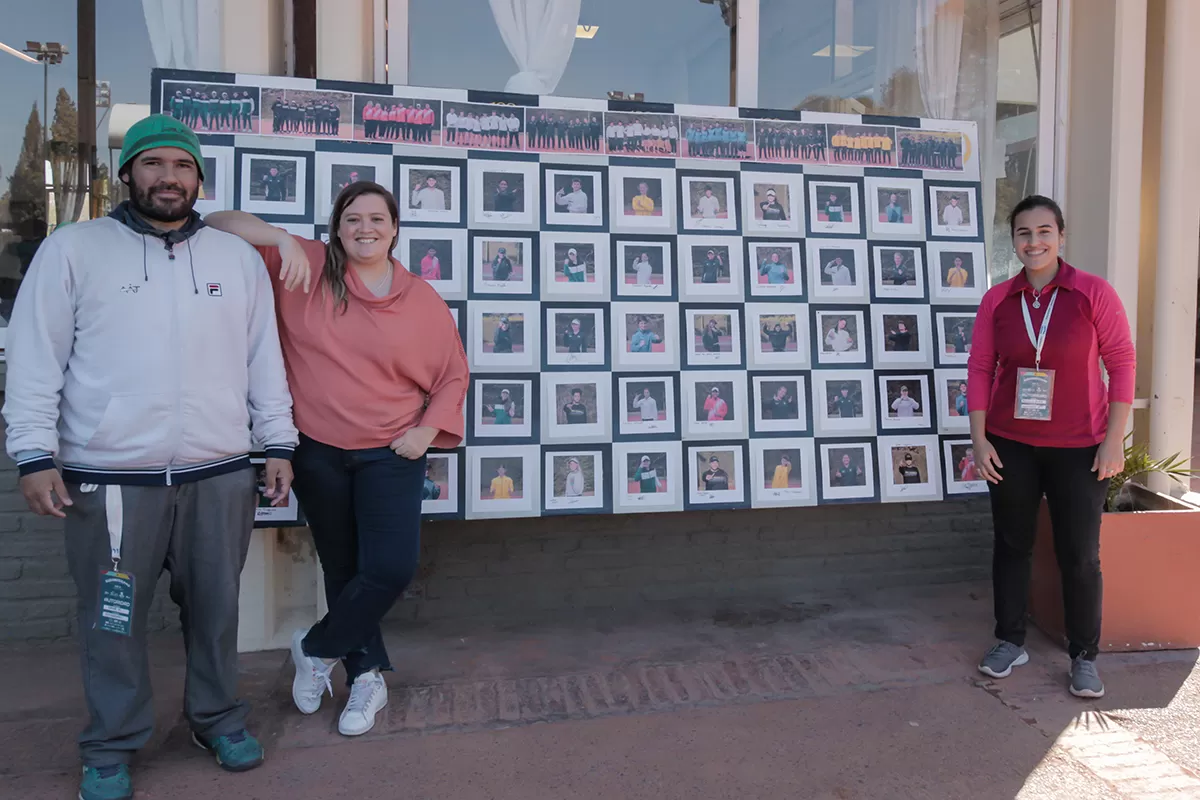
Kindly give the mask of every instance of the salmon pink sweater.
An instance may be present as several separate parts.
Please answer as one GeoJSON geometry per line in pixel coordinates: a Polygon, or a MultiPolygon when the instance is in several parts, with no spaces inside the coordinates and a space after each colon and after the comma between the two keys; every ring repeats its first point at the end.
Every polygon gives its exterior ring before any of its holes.
{"type": "Polygon", "coordinates": [[[277,248],[260,248],[275,290],[279,335],[293,399],[295,424],[302,434],[325,444],[349,450],[385,447],[412,427],[427,426],[438,429],[431,446],[444,449],[458,447],[464,435],[463,406],[468,384],[468,365],[456,325],[446,304],[431,286],[396,262],[390,293],[376,298],[351,269],[345,270],[349,307],[343,314],[319,277],[327,246],[319,242],[297,238],[312,265],[314,280],[311,292],[287,291],[280,282],[281,258],[277,248]]]}

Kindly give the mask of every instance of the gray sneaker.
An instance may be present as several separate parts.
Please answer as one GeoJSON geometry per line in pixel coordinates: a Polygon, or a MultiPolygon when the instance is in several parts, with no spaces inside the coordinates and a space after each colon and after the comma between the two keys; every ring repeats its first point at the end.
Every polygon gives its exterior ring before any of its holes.
{"type": "Polygon", "coordinates": [[[991,648],[985,655],[978,667],[979,671],[994,678],[1005,678],[1011,674],[1013,667],[1026,664],[1029,660],[1028,654],[1024,649],[1006,641],[1001,641],[991,648]]]}
{"type": "Polygon", "coordinates": [[[1071,680],[1070,691],[1074,696],[1084,698],[1100,698],[1104,696],[1105,689],[1100,677],[1094,660],[1088,660],[1082,657],[1076,657],[1072,662],[1070,673],[1071,680]]]}

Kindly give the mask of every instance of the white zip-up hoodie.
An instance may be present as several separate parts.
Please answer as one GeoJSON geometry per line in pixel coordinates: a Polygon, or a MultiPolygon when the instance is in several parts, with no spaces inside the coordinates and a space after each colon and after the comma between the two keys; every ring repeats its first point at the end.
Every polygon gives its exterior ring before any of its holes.
{"type": "Polygon", "coordinates": [[[114,217],[61,227],[41,245],[18,292],[6,339],[8,370],[3,413],[7,426],[7,450],[24,475],[54,466],[51,455],[61,460],[65,479],[81,483],[163,485],[201,479],[248,466],[247,455],[257,443],[272,457],[288,458],[298,441],[277,330],[272,288],[261,258],[249,244],[231,235],[192,223],[190,236],[176,234],[172,246],[158,236],[144,234],[114,217]]]}

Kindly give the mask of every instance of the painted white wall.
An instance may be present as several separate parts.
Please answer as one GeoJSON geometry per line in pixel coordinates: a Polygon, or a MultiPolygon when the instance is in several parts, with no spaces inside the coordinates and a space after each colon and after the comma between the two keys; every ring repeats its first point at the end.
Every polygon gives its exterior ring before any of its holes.
{"type": "Polygon", "coordinates": [[[371,0],[317,0],[317,76],[322,79],[358,81],[373,81],[375,77],[375,58],[374,54],[375,34],[375,3],[371,0]]]}

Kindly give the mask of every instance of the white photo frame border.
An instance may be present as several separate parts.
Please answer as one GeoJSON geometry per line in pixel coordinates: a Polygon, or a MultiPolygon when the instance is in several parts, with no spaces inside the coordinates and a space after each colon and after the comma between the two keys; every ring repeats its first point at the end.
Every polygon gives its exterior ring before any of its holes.
{"type": "Polygon", "coordinates": [[[626,238],[613,237],[612,249],[615,260],[610,264],[614,278],[614,298],[645,298],[654,301],[673,301],[678,297],[676,285],[677,241],[675,237],[664,237],[660,240],[647,238],[648,234],[641,237],[633,236],[626,238]],[[663,283],[646,287],[626,283],[625,265],[632,262],[629,252],[651,248],[660,248],[662,253],[663,273],[663,283]]]}
{"type": "Polygon", "coordinates": [[[742,332],[742,307],[706,307],[684,306],[682,316],[684,327],[681,336],[686,332],[687,340],[684,350],[686,366],[690,368],[706,368],[714,366],[744,367],[742,332]],[[698,315],[721,314],[730,316],[729,333],[732,350],[728,353],[695,352],[695,320],[698,315]]]}
{"type": "Polygon", "coordinates": [[[468,326],[470,368],[472,372],[536,372],[540,369],[541,321],[541,308],[539,302],[516,300],[510,301],[489,299],[469,301],[468,306],[468,326]],[[524,352],[507,354],[485,353],[483,349],[483,315],[488,314],[507,315],[518,313],[523,314],[524,338],[524,352]]]}
{"type": "MultiPolygon", "coordinates": [[[[311,213],[308,202],[309,192],[309,171],[314,159],[314,153],[282,150],[268,152],[239,150],[240,182],[238,189],[238,210],[262,216],[269,219],[290,218],[307,218],[311,213]],[[295,191],[297,196],[291,201],[277,201],[255,200],[250,197],[252,163],[255,159],[293,162],[296,166],[295,191]]],[[[294,221],[308,221],[297,219],[294,221]]]]}
{"type": "Polygon", "coordinates": [[[944,437],[942,441],[942,451],[945,480],[946,495],[955,495],[987,494],[989,490],[987,480],[981,478],[974,481],[959,481],[954,478],[956,467],[954,462],[953,451],[953,446],[973,446],[972,440],[968,438],[956,437],[944,437]]]}
{"type": "Polygon", "coordinates": [[[617,420],[617,432],[622,437],[648,437],[679,436],[680,427],[677,411],[679,404],[676,389],[677,380],[671,376],[646,374],[648,375],[619,375],[616,384],[616,397],[618,404],[613,410],[617,420]],[[625,398],[630,396],[628,387],[631,382],[660,382],[664,385],[665,419],[652,424],[640,421],[630,423],[627,417],[630,412],[626,409],[625,398]]]}
{"type": "Polygon", "coordinates": [[[465,512],[465,519],[514,518],[537,516],[541,508],[541,457],[541,448],[537,445],[528,445],[510,446],[476,446],[467,448],[467,478],[465,512]],[[490,459],[501,458],[509,460],[520,458],[522,462],[522,497],[517,499],[497,500],[481,498],[481,466],[484,458],[490,459]]]}
{"type": "Polygon", "coordinates": [[[555,228],[574,227],[603,228],[605,221],[605,171],[589,164],[541,163],[545,183],[541,188],[545,206],[544,222],[546,226],[555,228]],[[575,175],[593,177],[592,213],[575,214],[557,211],[556,194],[553,190],[555,178],[560,175],[575,175]]]}
{"type": "Polygon", "coordinates": [[[196,201],[194,208],[202,216],[218,211],[232,210],[234,206],[234,189],[235,177],[234,162],[235,150],[230,147],[201,144],[201,157],[214,159],[214,197],[196,201]]]}
{"type": "Polygon", "coordinates": [[[612,376],[610,372],[596,371],[592,372],[565,372],[543,373],[541,378],[542,394],[542,441],[546,443],[565,443],[584,442],[607,443],[611,438],[612,427],[611,414],[612,390],[612,376]],[[593,385],[597,388],[596,402],[597,422],[580,425],[558,424],[557,419],[557,390],[560,386],[593,385]]]}
{"type": "Polygon", "coordinates": [[[683,462],[683,445],[679,440],[648,440],[635,442],[617,442],[612,445],[613,513],[633,513],[683,511],[684,506],[682,488],[686,479],[683,462]],[[667,465],[666,491],[655,495],[632,495],[627,491],[630,478],[627,473],[629,456],[651,453],[665,453],[667,465]]]}
{"type": "Polygon", "coordinates": [[[832,175],[806,173],[807,222],[809,235],[814,237],[827,236],[861,237],[865,235],[866,227],[863,223],[863,213],[861,196],[863,179],[845,175],[832,175]],[[818,188],[831,186],[850,189],[852,222],[821,222],[818,217],[821,207],[818,197],[818,188]]]}
{"type": "Polygon", "coordinates": [[[699,233],[715,231],[730,233],[739,232],[738,216],[739,212],[738,191],[740,187],[734,174],[715,172],[711,174],[680,170],[679,175],[679,196],[681,213],[680,218],[680,230],[699,233]],[[727,195],[726,206],[726,219],[693,217],[690,201],[691,187],[694,183],[721,184],[725,186],[727,195]],[[687,206],[682,205],[687,201],[687,206]]]}
{"type": "Polygon", "coordinates": [[[805,374],[780,373],[758,374],[751,375],[750,400],[753,417],[753,433],[757,435],[762,433],[773,434],[791,432],[797,434],[811,434],[809,423],[809,406],[811,391],[808,385],[810,379],[805,374]],[[797,420],[782,420],[766,419],[763,415],[761,387],[765,382],[784,382],[795,381],[797,386],[796,397],[798,415],[797,420]]]}
{"type": "Polygon", "coordinates": [[[471,377],[471,411],[472,417],[468,445],[502,444],[507,440],[523,440],[519,443],[529,443],[537,438],[537,416],[540,412],[537,394],[538,382],[531,377],[493,375],[495,376],[471,377]],[[504,434],[485,434],[480,431],[496,429],[495,425],[483,425],[483,384],[521,384],[524,392],[524,422],[520,425],[498,426],[504,430],[504,434]]]}
{"type": "Polygon", "coordinates": [[[818,308],[812,311],[814,345],[817,355],[816,363],[823,366],[836,365],[867,365],[871,363],[869,342],[866,341],[869,335],[866,308],[842,309],[818,308]],[[853,317],[857,325],[858,335],[858,348],[840,352],[826,352],[824,348],[823,319],[828,316],[841,317],[853,317]]]}
{"type": "Polygon", "coordinates": [[[929,230],[931,237],[958,239],[977,239],[980,235],[980,225],[978,195],[975,185],[966,185],[935,181],[928,182],[929,230]],[[939,219],[937,193],[940,191],[966,194],[970,222],[961,226],[946,225],[939,219]]]}
{"type": "Polygon", "coordinates": [[[803,173],[742,170],[741,175],[741,183],[743,206],[743,231],[744,235],[763,236],[784,236],[803,237],[805,232],[806,197],[803,173]],[[754,185],[767,183],[787,186],[789,190],[789,201],[787,205],[788,221],[777,221],[757,220],[755,213],[755,198],[754,185]]]}
{"type": "Polygon", "coordinates": [[[878,463],[880,494],[881,502],[888,503],[923,501],[937,501],[943,498],[940,455],[937,435],[892,435],[881,437],[877,440],[879,454],[878,463]],[[892,449],[906,447],[922,447],[925,451],[928,473],[924,484],[897,484],[892,478],[892,449]]]}
{"type": "Polygon", "coordinates": [[[871,281],[868,254],[868,244],[866,240],[834,239],[811,237],[805,240],[809,275],[808,297],[811,302],[869,304],[870,300],[869,288],[871,281]],[[855,261],[855,282],[849,286],[823,285],[821,281],[825,266],[820,254],[822,249],[853,250],[855,261]]]}
{"type": "Polygon", "coordinates": [[[608,477],[604,470],[605,450],[587,450],[586,446],[578,449],[544,449],[543,454],[543,508],[544,512],[572,513],[588,511],[603,511],[607,506],[605,494],[608,488],[608,477]],[[558,498],[554,496],[554,473],[553,466],[555,458],[569,458],[575,457],[593,457],[593,498],[583,497],[577,498],[578,502],[570,502],[568,498],[558,498]]]}
{"type": "Polygon", "coordinates": [[[683,301],[714,302],[742,301],[744,294],[744,256],[741,238],[680,235],[676,241],[679,269],[676,277],[679,283],[679,296],[683,301]],[[693,282],[694,263],[692,252],[693,247],[707,248],[722,247],[729,251],[728,268],[731,275],[728,283],[703,284],[693,282]]]}
{"type": "Polygon", "coordinates": [[[929,376],[927,372],[914,372],[912,373],[876,373],[878,379],[877,394],[879,413],[879,430],[883,432],[906,431],[917,433],[932,431],[935,414],[932,403],[936,402],[929,384],[929,376]],[[921,417],[903,418],[899,417],[893,418],[889,417],[890,407],[887,403],[887,384],[898,381],[919,385],[921,389],[921,417]],[[915,420],[917,423],[906,423],[905,420],[915,420]]]}
{"type": "Polygon", "coordinates": [[[906,238],[910,237],[914,240],[924,240],[926,236],[925,213],[925,182],[918,178],[897,178],[869,176],[864,179],[864,190],[866,205],[870,213],[868,230],[871,238],[906,238]],[[879,214],[883,211],[883,207],[879,206],[878,191],[889,188],[898,188],[909,192],[912,214],[912,223],[885,223],[878,220],[879,214]]]}
{"type": "Polygon", "coordinates": [[[970,241],[957,242],[931,241],[926,244],[927,264],[931,303],[943,305],[967,305],[977,307],[980,303],[987,288],[988,270],[984,243],[970,241]],[[974,283],[973,287],[954,288],[942,286],[941,274],[942,268],[941,259],[943,254],[953,252],[966,252],[971,255],[974,283]]]}
{"type": "Polygon", "coordinates": [[[746,441],[714,442],[710,444],[689,445],[686,451],[688,486],[688,491],[686,507],[690,509],[711,507],[726,508],[734,508],[748,505],[747,496],[746,441]],[[697,458],[703,451],[726,451],[732,452],[734,461],[732,470],[722,467],[731,478],[736,476],[736,485],[729,490],[711,491],[698,487],[700,473],[697,458]]]}
{"type": "Polygon", "coordinates": [[[946,352],[947,340],[944,321],[949,318],[970,318],[974,320],[977,316],[977,312],[965,309],[961,311],[947,311],[937,310],[934,315],[934,322],[937,339],[937,367],[941,368],[948,367],[965,367],[969,360],[969,353],[958,353],[950,354],[946,352]]]}
{"type": "Polygon", "coordinates": [[[813,415],[813,428],[816,435],[821,437],[840,436],[873,436],[877,435],[875,371],[868,369],[852,370],[814,370],[810,375],[813,415]],[[858,381],[862,390],[862,417],[847,419],[831,416],[829,412],[828,385],[858,381]]]}
{"type": "Polygon", "coordinates": [[[540,254],[537,250],[538,234],[517,232],[471,231],[469,236],[471,255],[471,281],[469,293],[472,297],[484,296],[509,295],[524,297],[535,295],[538,285],[534,280],[537,258],[540,254]],[[490,281],[484,277],[484,249],[487,242],[514,242],[522,246],[522,261],[523,273],[520,282],[498,281],[490,281]]]}
{"type": "Polygon", "coordinates": [[[677,221],[676,200],[676,172],[672,168],[609,165],[610,230],[614,232],[635,234],[642,233],[675,233],[677,221]],[[628,179],[647,178],[662,181],[662,216],[637,216],[624,214],[624,181],[628,179]]]}
{"type": "Polygon", "coordinates": [[[932,368],[933,363],[930,308],[923,304],[873,304],[871,308],[872,320],[872,334],[875,345],[874,352],[874,365],[879,368],[932,368]],[[916,316],[918,325],[917,336],[918,349],[914,351],[898,352],[886,350],[887,335],[884,324],[884,317],[897,315],[916,316]]]}
{"type": "Polygon", "coordinates": [[[510,230],[537,230],[540,226],[541,177],[539,161],[521,160],[468,159],[468,219],[470,227],[510,230]],[[518,173],[523,176],[525,188],[523,192],[524,208],[519,212],[490,212],[484,210],[484,174],[495,172],[518,173]]]}
{"type": "Polygon", "coordinates": [[[680,308],[677,302],[615,302],[611,304],[610,321],[612,328],[611,356],[614,371],[678,371],[680,367],[680,308]],[[660,315],[664,316],[663,353],[632,353],[626,351],[625,328],[626,318],[630,315],[660,315]]]}
{"type": "Polygon", "coordinates": [[[758,508],[801,507],[817,505],[816,485],[819,480],[816,470],[815,442],[812,438],[795,437],[791,438],[750,439],[750,455],[751,507],[758,508]],[[763,463],[766,452],[772,450],[799,450],[800,458],[801,488],[775,489],[766,487],[767,475],[763,463]]]}
{"type": "Polygon", "coordinates": [[[452,245],[452,278],[448,280],[428,280],[429,285],[433,287],[444,300],[466,300],[468,295],[467,273],[473,256],[468,251],[468,233],[466,229],[401,226],[397,246],[392,255],[413,274],[420,276],[420,265],[409,263],[412,242],[418,240],[428,240],[449,241],[452,245]]]}
{"type": "Polygon", "coordinates": [[[927,268],[925,250],[920,241],[904,242],[883,242],[871,241],[870,246],[870,255],[873,297],[877,302],[889,302],[895,300],[911,300],[922,301],[926,300],[927,278],[927,268]],[[892,266],[885,259],[883,250],[911,250],[915,258],[914,271],[916,286],[887,284],[883,280],[885,268],[892,266]]]}
{"type": "Polygon", "coordinates": [[[877,477],[873,441],[851,441],[840,442],[819,442],[818,454],[821,479],[821,500],[826,501],[835,501],[854,500],[875,501],[877,492],[876,487],[877,477]],[[861,448],[863,455],[864,486],[860,487],[836,487],[832,485],[832,477],[829,467],[829,455],[833,450],[861,448]]]}
{"type": "Polygon", "coordinates": [[[746,274],[749,298],[768,299],[776,297],[783,299],[798,298],[806,298],[805,285],[808,270],[806,263],[807,249],[800,240],[745,238],[743,247],[748,255],[744,268],[746,274]],[[756,249],[764,248],[790,249],[792,254],[792,266],[793,282],[789,284],[760,284],[759,279],[759,260],[756,249]]]}
{"type": "Polygon", "coordinates": [[[781,370],[808,369],[811,365],[811,348],[810,313],[808,303],[777,302],[745,303],[747,363],[754,370],[781,370]],[[765,316],[779,316],[791,314],[796,318],[795,328],[796,350],[779,353],[766,349],[772,346],[768,342],[763,342],[761,334],[763,325],[761,319],[765,316]]]}
{"type": "Polygon", "coordinates": [[[445,459],[447,463],[447,492],[445,496],[436,500],[422,500],[421,516],[456,516],[461,512],[460,503],[461,491],[459,465],[460,457],[465,457],[465,453],[460,451],[432,452],[427,454],[427,460],[445,459]]]}
{"type": "Polygon", "coordinates": [[[969,415],[963,416],[958,415],[953,416],[949,413],[950,399],[948,384],[951,380],[960,383],[968,383],[968,376],[966,367],[942,368],[934,371],[935,390],[937,394],[938,412],[938,431],[943,434],[950,435],[970,434],[970,424],[969,415]]]}
{"type": "Polygon", "coordinates": [[[680,426],[684,440],[732,440],[748,438],[750,410],[748,406],[746,372],[726,370],[722,371],[684,371],[681,376],[680,426]],[[734,419],[718,421],[696,420],[695,416],[698,399],[701,394],[710,394],[712,384],[721,382],[732,383],[734,419]],[[701,393],[697,388],[701,386],[709,386],[701,393]]]}
{"type": "Polygon", "coordinates": [[[540,234],[541,296],[546,299],[560,298],[566,300],[581,298],[609,301],[610,296],[610,242],[608,234],[596,232],[578,232],[544,231],[540,234]],[[595,281],[590,283],[557,282],[558,263],[555,254],[555,247],[561,244],[587,244],[594,247],[595,259],[595,281]]]}
{"type": "MultiPolygon", "coordinates": [[[[463,204],[465,200],[463,191],[462,168],[459,164],[424,162],[398,159],[398,201],[401,223],[461,225],[464,217],[463,204]],[[450,182],[453,189],[448,209],[444,211],[427,211],[410,208],[411,194],[411,174],[413,170],[434,170],[451,172],[450,182]]],[[[393,156],[381,156],[389,161],[393,160],[393,156]]]]}
{"type": "Polygon", "coordinates": [[[553,331],[554,337],[553,341],[547,339],[544,347],[545,365],[551,367],[605,368],[609,363],[607,348],[610,342],[606,319],[608,308],[603,305],[583,307],[562,307],[543,304],[546,320],[544,333],[548,338],[553,331]],[[594,336],[596,352],[577,354],[557,352],[558,316],[571,316],[581,314],[593,314],[595,319],[594,336]]]}

